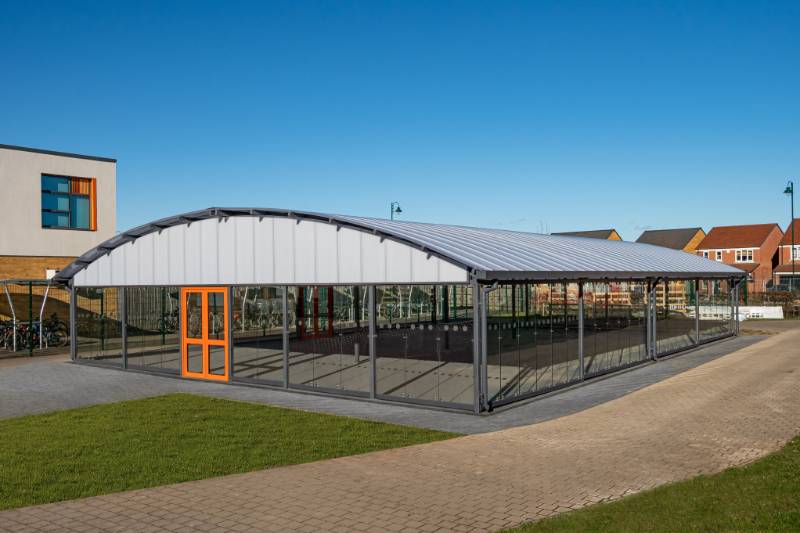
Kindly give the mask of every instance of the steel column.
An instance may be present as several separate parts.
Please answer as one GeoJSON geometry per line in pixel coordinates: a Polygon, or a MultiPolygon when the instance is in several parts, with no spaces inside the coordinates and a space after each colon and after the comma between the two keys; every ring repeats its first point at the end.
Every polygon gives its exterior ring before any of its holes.
{"type": "Polygon", "coordinates": [[[579,374],[582,382],[585,378],[584,353],[584,283],[579,281],[578,310],[578,346],[580,370],[579,374]]]}
{"type": "Polygon", "coordinates": [[[368,304],[369,308],[368,312],[369,332],[369,397],[374,400],[377,394],[376,349],[376,307],[375,286],[371,284],[368,288],[368,304]]]}
{"type": "Polygon", "coordinates": [[[71,279],[68,288],[70,294],[69,311],[69,324],[70,346],[70,357],[73,362],[77,359],[77,297],[76,290],[71,279]]]}
{"type": "Polygon", "coordinates": [[[481,380],[480,389],[480,396],[481,410],[489,410],[488,366],[488,312],[488,294],[494,287],[484,288],[480,286],[480,338],[481,336],[480,373],[481,380]]]}
{"type": "Polygon", "coordinates": [[[697,346],[700,342],[700,314],[699,291],[699,279],[694,279],[695,289],[695,328],[696,336],[695,343],[697,346]]]}
{"type": "Polygon", "coordinates": [[[288,389],[289,385],[289,323],[288,302],[288,286],[282,286],[282,334],[283,356],[283,387],[288,389]]]}
{"type": "Polygon", "coordinates": [[[127,306],[126,302],[127,298],[127,288],[122,286],[119,290],[118,306],[120,306],[119,312],[121,329],[121,340],[122,360],[123,368],[128,369],[128,350],[127,327],[127,306]]]}
{"type": "Polygon", "coordinates": [[[474,389],[473,394],[473,409],[476,414],[482,412],[482,390],[481,383],[482,369],[481,371],[482,363],[481,353],[482,349],[481,322],[480,287],[476,281],[471,281],[472,295],[473,319],[473,385],[474,389]]]}
{"type": "MultiPolygon", "coordinates": [[[[226,311],[226,316],[227,328],[225,333],[228,347],[228,382],[233,382],[234,366],[234,353],[233,330],[233,314],[234,288],[230,286],[227,287],[228,297],[227,296],[228,305],[226,311]]],[[[163,290],[162,288],[162,317],[163,315],[163,290]]],[[[242,323],[244,320],[244,316],[242,316],[242,323]]]]}
{"type": "MultiPolygon", "coordinates": [[[[29,356],[33,357],[33,348],[34,350],[33,341],[33,307],[32,286],[32,282],[28,281],[28,292],[29,314],[28,338],[27,340],[29,356]]],[[[41,323],[40,326],[41,329],[41,323]]]]}
{"type": "Polygon", "coordinates": [[[655,331],[657,318],[657,299],[656,295],[657,281],[649,285],[647,312],[647,318],[646,322],[648,330],[648,334],[650,357],[655,360],[657,352],[656,335],[655,331]]]}

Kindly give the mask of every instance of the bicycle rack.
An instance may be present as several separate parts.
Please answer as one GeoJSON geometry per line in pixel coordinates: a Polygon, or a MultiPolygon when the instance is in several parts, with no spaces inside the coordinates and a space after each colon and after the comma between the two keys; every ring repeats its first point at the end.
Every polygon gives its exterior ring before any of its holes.
{"type": "Polygon", "coordinates": [[[17,324],[15,310],[8,289],[7,283],[3,283],[4,291],[6,295],[12,315],[12,326],[13,330],[12,337],[13,347],[13,351],[16,352],[17,348],[17,334],[16,336],[17,324]]]}
{"type": "Polygon", "coordinates": [[[39,318],[39,348],[42,349],[43,347],[44,338],[43,315],[49,292],[51,284],[49,280],[48,280],[40,309],[39,318]]]}

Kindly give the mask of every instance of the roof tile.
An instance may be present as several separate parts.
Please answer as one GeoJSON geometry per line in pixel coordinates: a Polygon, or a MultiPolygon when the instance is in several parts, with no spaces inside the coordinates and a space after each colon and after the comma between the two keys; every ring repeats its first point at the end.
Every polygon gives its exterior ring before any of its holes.
{"type": "Polygon", "coordinates": [[[730,226],[719,226],[712,228],[698,246],[697,250],[723,249],[752,247],[756,248],[761,247],[774,228],[781,229],[776,222],[769,224],[740,225],[730,226]]]}

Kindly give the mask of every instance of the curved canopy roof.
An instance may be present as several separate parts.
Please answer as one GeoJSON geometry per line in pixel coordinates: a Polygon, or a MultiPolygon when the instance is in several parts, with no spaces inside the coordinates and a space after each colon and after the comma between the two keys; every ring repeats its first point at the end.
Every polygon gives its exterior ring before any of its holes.
{"type": "Polygon", "coordinates": [[[516,280],[641,279],[661,277],[676,278],[736,278],[746,275],[742,270],[714,261],[679,251],[646,244],[566,236],[547,235],[515,231],[402,221],[264,208],[210,208],[162,219],[119,234],[82,255],[56,275],[56,281],[66,283],[87,266],[118,248],[141,237],[173,227],[207,219],[235,217],[270,217],[317,221],[361,231],[405,244],[465,269],[477,280],[516,280]]]}

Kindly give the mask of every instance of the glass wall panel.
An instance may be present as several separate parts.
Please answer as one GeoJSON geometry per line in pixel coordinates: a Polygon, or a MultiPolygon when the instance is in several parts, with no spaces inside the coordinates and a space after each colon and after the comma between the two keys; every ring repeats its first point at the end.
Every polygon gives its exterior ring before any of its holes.
{"type": "Polygon", "coordinates": [[[720,337],[729,334],[731,330],[730,320],[731,312],[730,283],[724,280],[700,280],[698,286],[698,296],[700,307],[700,340],[704,341],[720,337]]]}
{"type": "Polygon", "coordinates": [[[470,286],[395,285],[376,287],[376,391],[379,396],[429,402],[472,405],[474,396],[472,290],[470,286]]]}
{"type": "Polygon", "coordinates": [[[502,285],[489,293],[487,304],[487,359],[488,393],[491,402],[499,402],[550,389],[580,379],[578,340],[578,284],[514,284],[502,285]]]}
{"type": "Polygon", "coordinates": [[[695,308],[696,298],[696,293],[693,280],[670,280],[659,284],[656,293],[656,337],[657,353],[664,353],[676,351],[696,344],[695,308]]]}
{"type": "Polygon", "coordinates": [[[158,286],[156,287],[125,287],[128,367],[134,367],[163,370],[178,373],[181,367],[180,331],[179,325],[180,307],[180,288],[158,286]]]}
{"type": "Polygon", "coordinates": [[[647,359],[646,332],[646,284],[639,282],[585,283],[584,288],[584,354],[585,376],[589,377],[627,366],[647,359]]]}
{"type": "Polygon", "coordinates": [[[289,381],[291,385],[328,389],[352,393],[365,394],[369,393],[369,355],[368,291],[366,286],[307,286],[290,288],[288,295],[290,306],[293,312],[290,328],[289,356],[290,360],[289,381]]]}
{"type": "Polygon", "coordinates": [[[232,326],[233,346],[233,378],[243,378],[261,381],[272,384],[283,384],[283,324],[282,287],[251,286],[249,287],[234,287],[233,292],[232,310],[233,318],[232,326]]]}
{"type": "Polygon", "coordinates": [[[121,302],[118,288],[76,288],[77,324],[77,359],[112,365],[122,365],[121,310],[121,302]]]}

